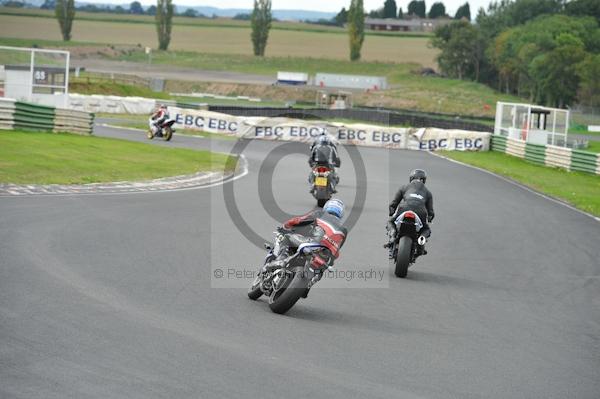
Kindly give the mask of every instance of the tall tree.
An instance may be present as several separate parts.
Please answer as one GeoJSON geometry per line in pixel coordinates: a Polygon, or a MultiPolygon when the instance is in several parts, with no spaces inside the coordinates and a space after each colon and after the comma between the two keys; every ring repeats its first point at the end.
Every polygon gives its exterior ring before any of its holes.
{"type": "Polygon", "coordinates": [[[385,0],[383,10],[383,17],[386,18],[396,18],[397,6],[395,0],[385,0]]]}
{"type": "Polygon", "coordinates": [[[446,10],[444,4],[440,2],[437,2],[433,3],[429,12],[428,17],[431,19],[435,19],[440,17],[444,17],[446,14],[446,10]]]}
{"type": "Polygon", "coordinates": [[[264,56],[267,44],[269,32],[272,23],[271,4],[271,0],[254,0],[254,8],[251,17],[251,28],[252,26],[251,38],[253,45],[254,56],[264,56]]]}
{"type": "Polygon", "coordinates": [[[537,85],[538,91],[537,101],[542,101],[548,104],[563,108],[565,104],[572,104],[576,96],[579,83],[579,77],[577,73],[577,64],[584,60],[586,54],[584,50],[584,45],[581,39],[569,33],[562,33],[557,37],[556,42],[557,46],[549,52],[534,58],[530,65],[531,73],[535,80],[537,85]]]}
{"type": "Polygon", "coordinates": [[[155,5],[151,5],[146,11],[147,16],[148,15],[152,15],[152,16],[156,15],[157,11],[157,7],[155,5]]]}
{"type": "Polygon", "coordinates": [[[71,38],[71,34],[72,26],[75,15],[75,9],[74,0],[56,0],[55,14],[59,24],[64,41],[69,41],[71,38]]]}
{"type": "Polygon", "coordinates": [[[170,42],[171,37],[172,23],[172,19],[174,11],[174,7],[171,0],[157,0],[156,13],[155,18],[160,50],[167,50],[170,42]]]}
{"type": "Polygon", "coordinates": [[[334,20],[337,25],[342,26],[347,23],[348,19],[348,11],[347,11],[344,6],[339,13],[334,17],[334,20]]]}
{"type": "Polygon", "coordinates": [[[456,19],[460,19],[465,18],[470,21],[471,21],[471,16],[470,7],[468,2],[467,2],[458,8],[454,18],[456,19]]]}
{"type": "Polygon", "coordinates": [[[401,6],[400,8],[399,6],[398,11],[398,19],[403,19],[404,17],[403,11],[401,6]]]}
{"type": "Polygon", "coordinates": [[[350,43],[350,60],[355,61],[359,60],[361,56],[361,50],[365,35],[364,30],[364,20],[365,16],[364,11],[363,0],[351,0],[348,18],[348,28],[350,43]]]}
{"type": "Polygon", "coordinates": [[[594,16],[600,24],[600,1],[596,0],[574,0],[569,2],[565,6],[565,11],[568,15],[577,16],[594,16]]]}
{"type": "Polygon", "coordinates": [[[426,16],[426,4],[424,0],[418,1],[420,0],[413,0],[409,3],[408,8],[408,15],[413,16],[417,16],[421,18],[425,18],[426,16]]]}
{"type": "Polygon", "coordinates": [[[465,21],[457,21],[447,25],[441,26],[436,29],[434,38],[431,40],[433,46],[440,49],[441,51],[437,58],[439,66],[442,72],[450,77],[461,79],[472,79],[478,81],[480,77],[481,66],[484,56],[484,43],[480,34],[478,28],[465,21]]]}
{"type": "Polygon", "coordinates": [[[591,107],[600,106],[600,53],[598,54],[588,54],[583,62],[577,65],[577,73],[580,79],[579,93],[578,95],[579,101],[591,107]]]}
{"type": "Polygon", "coordinates": [[[55,9],[56,5],[56,1],[54,0],[45,0],[43,4],[39,7],[42,9],[45,9],[50,10],[55,9]]]}
{"type": "Polygon", "coordinates": [[[369,17],[372,18],[383,18],[384,16],[384,12],[383,7],[380,7],[380,8],[373,10],[371,10],[368,14],[369,17]]]}
{"type": "Polygon", "coordinates": [[[144,11],[139,1],[134,1],[130,4],[130,8],[129,10],[131,14],[135,14],[140,15],[144,14],[144,11]]]}
{"type": "Polygon", "coordinates": [[[192,8],[187,8],[186,11],[181,14],[182,16],[189,17],[197,17],[198,15],[198,11],[192,8]]]}

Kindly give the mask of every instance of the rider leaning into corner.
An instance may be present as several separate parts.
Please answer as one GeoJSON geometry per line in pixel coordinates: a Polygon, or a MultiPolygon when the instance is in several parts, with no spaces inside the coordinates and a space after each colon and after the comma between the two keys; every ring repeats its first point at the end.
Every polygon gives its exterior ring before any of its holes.
{"type": "Polygon", "coordinates": [[[283,224],[283,229],[286,234],[286,238],[287,242],[285,246],[289,248],[297,248],[304,243],[317,242],[329,249],[332,256],[327,260],[327,267],[332,267],[334,260],[339,257],[339,252],[345,241],[347,236],[347,230],[342,223],[345,207],[344,203],[338,199],[331,199],[325,203],[322,209],[316,209],[304,215],[292,218],[287,221],[283,224]],[[296,233],[301,227],[305,227],[306,234],[300,234],[296,233]]]}
{"type": "MultiPolygon", "coordinates": [[[[332,192],[336,194],[335,186],[339,181],[335,168],[341,166],[341,161],[338,155],[337,148],[332,139],[328,136],[326,132],[322,132],[313,142],[310,148],[311,154],[308,161],[311,168],[313,168],[317,165],[328,167],[332,172],[332,192]]],[[[309,183],[312,185],[314,181],[314,176],[312,172],[309,175],[309,183]]]]}
{"type": "Polygon", "coordinates": [[[168,119],[167,106],[161,103],[157,110],[151,115],[150,120],[150,128],[155,136],[160,130],[160,126],[168,119]]]}
{"type": "MultiPolygon", "coordinates": [[[[423,224],[423,229],[418,233],[426,239],[430,238],[431,232],[428,222],[432,221],[434,217],[433,201],[433,197],[431,193],[425,186],[427,175],[425,171],[421,169],[415,169],[410,173],[409,180],[409,184],[402,186],[398,191],[389,206],[389,212],[390,218],[388,221],[387,226],[389,241],[383,247],[391,249],[395,238],[396,230],[395,219],[404,211],[410,210],[416,213],[423,224]]],[[[427,254],[425,248],[425,244],[417,246],[417,256],[427,254]]]]}

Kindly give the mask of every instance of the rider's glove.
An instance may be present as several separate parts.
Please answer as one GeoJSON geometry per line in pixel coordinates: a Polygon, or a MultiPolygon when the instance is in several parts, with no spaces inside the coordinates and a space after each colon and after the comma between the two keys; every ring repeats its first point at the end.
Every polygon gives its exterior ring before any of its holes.
{"type": "Polygon", "coordinates": [[[277,230],[280,234],[284,234],[284,235],[292,232],[292,230],[287,229],[283,227],[278,227],[277,230]]]}
{"type": "Polygon", "coordinates": [[[432,221],[434,218],[434,214],[433,212],[429,214],[427,218],[428,222],[432,222],[432,221]]]}

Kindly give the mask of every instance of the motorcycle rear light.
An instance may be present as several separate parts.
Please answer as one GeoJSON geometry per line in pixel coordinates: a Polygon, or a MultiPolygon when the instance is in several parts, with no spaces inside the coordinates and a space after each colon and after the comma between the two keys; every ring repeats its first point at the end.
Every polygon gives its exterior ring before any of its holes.
{"type": "Polygon", "coordinates": [[[412,212],[406,212],[404,216],[405,218],[414,219],[416,218],[415,214],[412,212]]]}
{"type": "Polygon", "coordinates": [[[316,170],[318,173],[325,173],[330,171],[330,169],[325,167],[317,167],[316,170]]]}

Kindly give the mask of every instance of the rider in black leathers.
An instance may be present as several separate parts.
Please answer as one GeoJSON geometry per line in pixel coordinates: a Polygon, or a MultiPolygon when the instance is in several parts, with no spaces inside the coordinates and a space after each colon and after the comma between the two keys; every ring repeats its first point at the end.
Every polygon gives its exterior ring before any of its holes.
{"type": "MultiPolygon", "coordinates": [[[[431,236],[431,231],[428,222],[432,221],[435,215],[433,207],[433,197],[431,193],[425,186],[427,176],[425,171],[420,169],[414,169],[409,176],[409,184],[402,186],[396,194],[389,206],[389,212],[390,218],[387,225],[389,240],[390,241],[383,246],[391,249],[396,230],[395,219],[404,211],[410,210],[416,213],[424,224],[419,234],[427,239],[431,236]]],[[[419,245],[417,255],[422,255],[427,254],[424,246],[419,245]]]]}
{"type": "MultiPolygon", "coordinates": [[[[325,133],[316,139],[312,144],[310,148],[311,152],[308,163],[312,169],[317,165],[327,166],[332,171],[331,180],[332,193],[336,193],[335,187],[339,181],[335,168],[341,166],[341,161],[338,155],[336,146],[325,133]]],[[[311,170],[309,177],[309,182],[312,186],[314,180],[314,176],[311,170]]],[[[310,191],[312,192],[312,187],[310,191]]]]}

